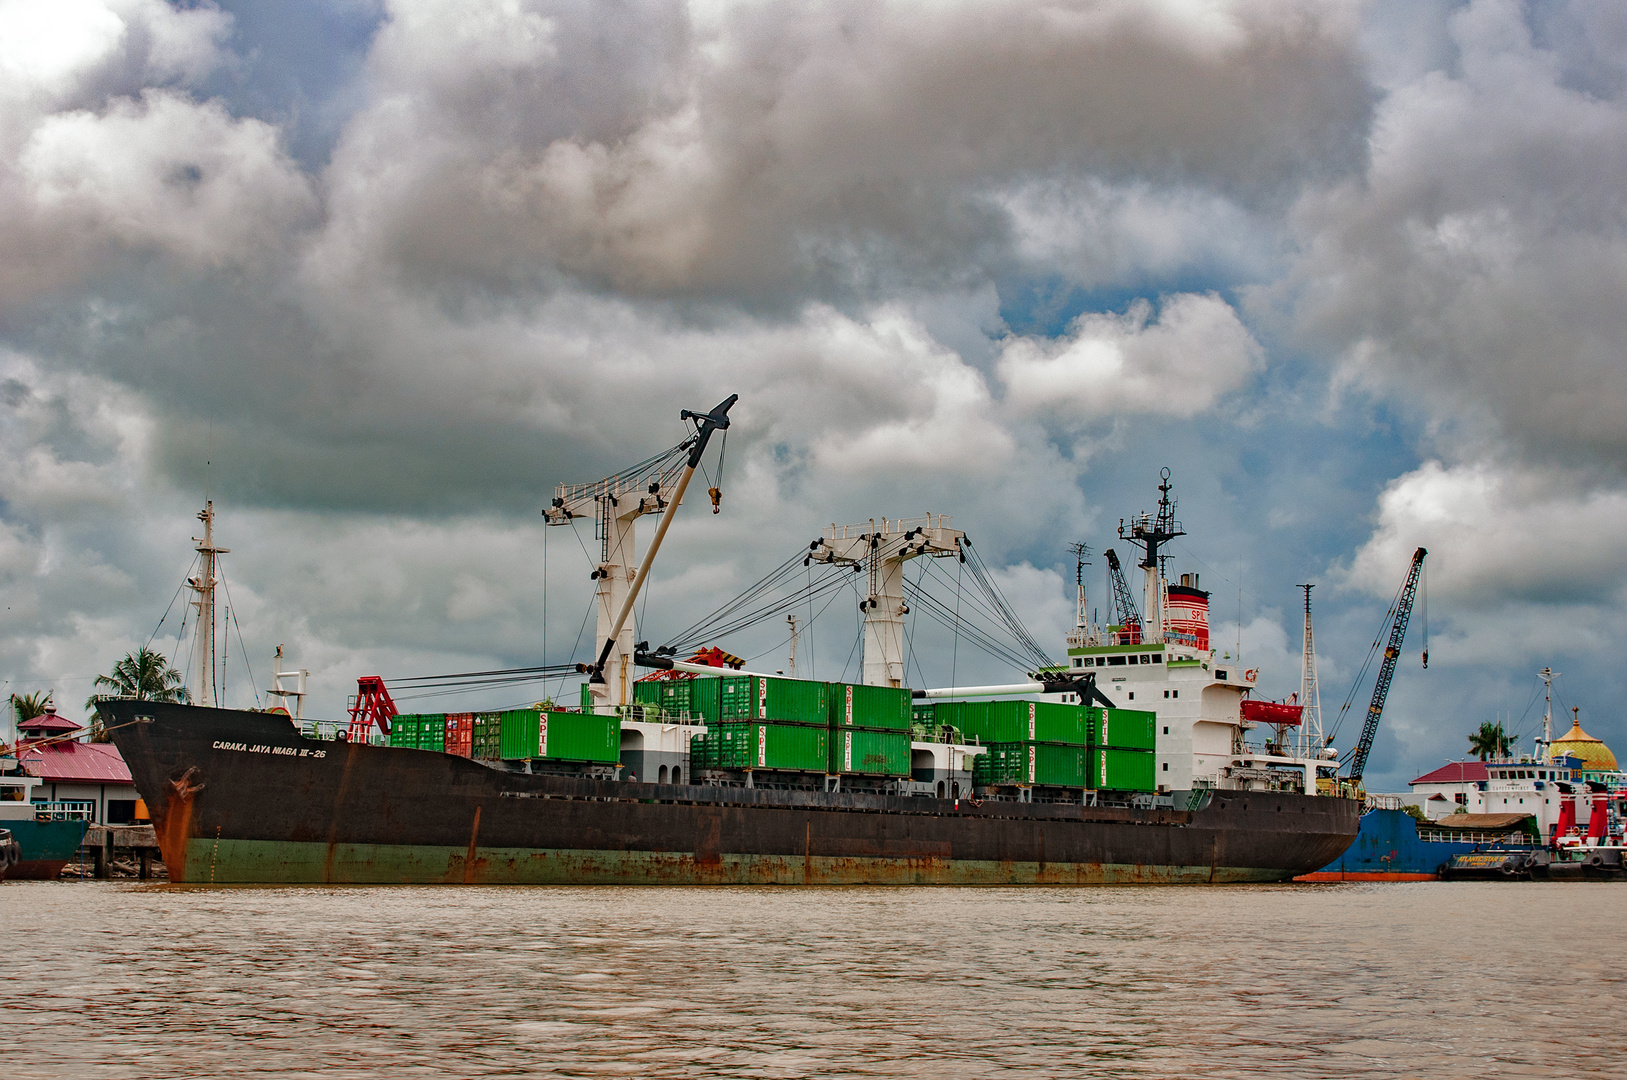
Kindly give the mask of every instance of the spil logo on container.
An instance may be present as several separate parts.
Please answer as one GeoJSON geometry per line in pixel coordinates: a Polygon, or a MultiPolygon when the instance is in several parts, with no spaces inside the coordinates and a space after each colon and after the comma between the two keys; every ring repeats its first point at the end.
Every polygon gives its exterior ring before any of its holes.
{"type": "Polygon", "coordinates": [[[757,763],[759,767],[766,767],[766,725],[758,727],[758,742],[757,763]]]}
{"type": "MultiPolygon", "coordinates": [[[[1028,737],[1031,741],[1036,738],[1036,704],[1031,701],[1028,705],[1028,737]]],[[[1031,752],[1030,780],[1032,781],[1032,775],[1033,771],[1032,762],[1032,749],[1031,752]]]]}
{"type": "Polygon", "coordinates": [[[757,679],[759,704],[758,707],[760,719],[767,719],[767,714],[766,702],[768,694],[768,681],[765,677],[757,679]]]}
{"type": "Polygon", "coordinates": [[[547,712],[539,712],[539,757],[548,757],[548,725],[549,717],[547,712]]]}
{"type": "MultiPolygon", "coordinates": [[[[1027,749],[1027,772],[1028,782],[1031,784],[1035,782],[1036,772],[1036,748],[1031,742],[1027,749]]],[[[1031,714],[1030,725],[1030,733],[1032,738],[1032,726],[1033,722],[1031,714]]]]}

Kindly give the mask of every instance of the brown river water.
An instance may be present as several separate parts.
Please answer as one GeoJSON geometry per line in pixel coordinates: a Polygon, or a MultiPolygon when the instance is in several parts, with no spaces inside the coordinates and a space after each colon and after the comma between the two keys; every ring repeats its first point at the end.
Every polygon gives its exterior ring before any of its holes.
{"type": "Polygon", "coordinates": [[[1419,884],[991,889],[545,888],[208,888],[106,882],[0,883],[0,1077],[821,1077],[1627,1077],[1627,886],[1605,884],[1419,884]]]}

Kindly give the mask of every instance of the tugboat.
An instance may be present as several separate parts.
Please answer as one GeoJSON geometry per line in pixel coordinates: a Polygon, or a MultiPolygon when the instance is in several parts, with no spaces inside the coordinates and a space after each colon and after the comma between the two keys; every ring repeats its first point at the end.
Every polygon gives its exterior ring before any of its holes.
{"type": "MultiPolygon", "coordinates": [[[[0,827],[8,833],[14,855],[3,875],[12,880],[56,880],[64,866],[77,855],[89,825],[86,811],[33,800],[33,793],[41,781],[25,772],[14,753],[0,756],[0,827]]],[[[0,851],[0,863],[11,856],[0,851]]],[[[0,850],[6,847],[5,840],[0,838],[0,850]]]]}
{"type": "MultiPolygon", "coordinates": [[[[597,645],[590,661],[570,667],[587,677],[580,710],[532,709],[493,714],[399,715],[381,678],[362,676],[348,727],[325,739],[322,725],[278,713],[130,700],[105,700],[98,708],[149,809],[172,882],[840,884],[1058,884],[1281,881],[1328,863],[1356,836],[1361,803],[1338,790],[1320,792],[1317,761],[1247,748],[1242,703],[1256,676],[1214,656],[1203,632],[1186,641],[1178,610],[1194,611],[1196,598],[1165,583],[1156,545],[1177,532],[1166,472],[1158,517],[1147,515],[1148,618],[1119,641],[1078,644],[1066,666],[1040,664],[1005,686],[908,689],[904,684],[904,563],[913,558],[959,558],[981,574],[977,553],[944,516],[831,528],[787,563],[863,583],[863,683],[829,684],[680,660],[676,643],[652,650],[634,632],[635,599],[713,434],[728,428],[733,396],[707,413],[683,412],[695,432],[676,447],[600,482],[560,486],[545,515],[551,526],[590,516],[599,536],[597,645]],[[625,777],[614,740],[642,746],[643,781],[625,777]],[[650,547],[635,561],[633,525],[641,515],[661,516],[650,547]],[[638,680],[637,668],[694,677],[684,688],[638,680]],[[930,779],[935,761],[960,774],[966,786],[941,788],[930,779]],[[668,688],[685,705],[654,705],[668,688]]],[[[571,670],[560,665],[443,677],[440,685],[510,685],[571,670]]],[[[199,671],[192,699],[211,701],[207,672],[199,671]]],[[[212,612],[199,607],[199,634],[214,624],[212,612]]]]}

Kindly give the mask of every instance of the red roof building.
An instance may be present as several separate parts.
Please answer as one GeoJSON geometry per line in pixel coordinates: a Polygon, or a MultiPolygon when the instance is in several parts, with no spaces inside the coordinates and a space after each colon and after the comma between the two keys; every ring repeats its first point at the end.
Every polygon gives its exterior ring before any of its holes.
{"type": "Polygon", "coordinates": [[[1410,782],[1412,785],[1427,784],[1454,784],[1473,783],[1488,779],[1487,764],[1477,761],[1462,761],[1449,763],[1410,782]]]}
{"type": "Polygon", "coordinates": [[[56,713],[51,705],[45,714],[19,723],[16,755],[25,772],[47,782],[34,789],[34,800],[66,804],[72,808],[87,811],[92,821],[101,824],[126,824],[135,818],[138,797],[129,768],[113,744],[82,741],[75,733],[88,733],[84,727],[56,713]]]}

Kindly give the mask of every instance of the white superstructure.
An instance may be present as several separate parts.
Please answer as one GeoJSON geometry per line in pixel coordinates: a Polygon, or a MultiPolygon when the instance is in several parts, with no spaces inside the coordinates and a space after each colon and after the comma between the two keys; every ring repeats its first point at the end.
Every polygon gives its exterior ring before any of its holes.
{"type": "MultiPolygon", "coordinates": [[[[1258,672],[1209,644],[1209,594],[1200,588],[1197,574],[1182,574],[1173,585],[1165,576],[1162,544],[1185,533],[1175,517],[1168,472],[1163,471],[1158,512],[1138,514],[1120,527],[1120,537],[1142,547],[1144,623],[1125,599],[1128,587],[1121,577],[1115,582],[1119,608],[1116,621],[1096,626],[1089,621],[1081,588],[1079,625],[1068,635],[1068,673],[1095,675],[1097,688],[1117,707],[1157,713],[1156,777],[1159,790],[1166,793],[1206,788],[1315,791],[1318,774],[1331,775],[1336,764],[1318,737],[1310,738],[1245,717],[1245,704],[1256,685],[1258,672]]],[[[1077,694],[1051,695],[1054,700],[1075,701],[1077,694]]],[[[1117,575],[1118,559],[1109,557],[1109,567],[1117,575]]],[[[1306,644],[1312,641],[1307,621],[1306,644]]]]}

